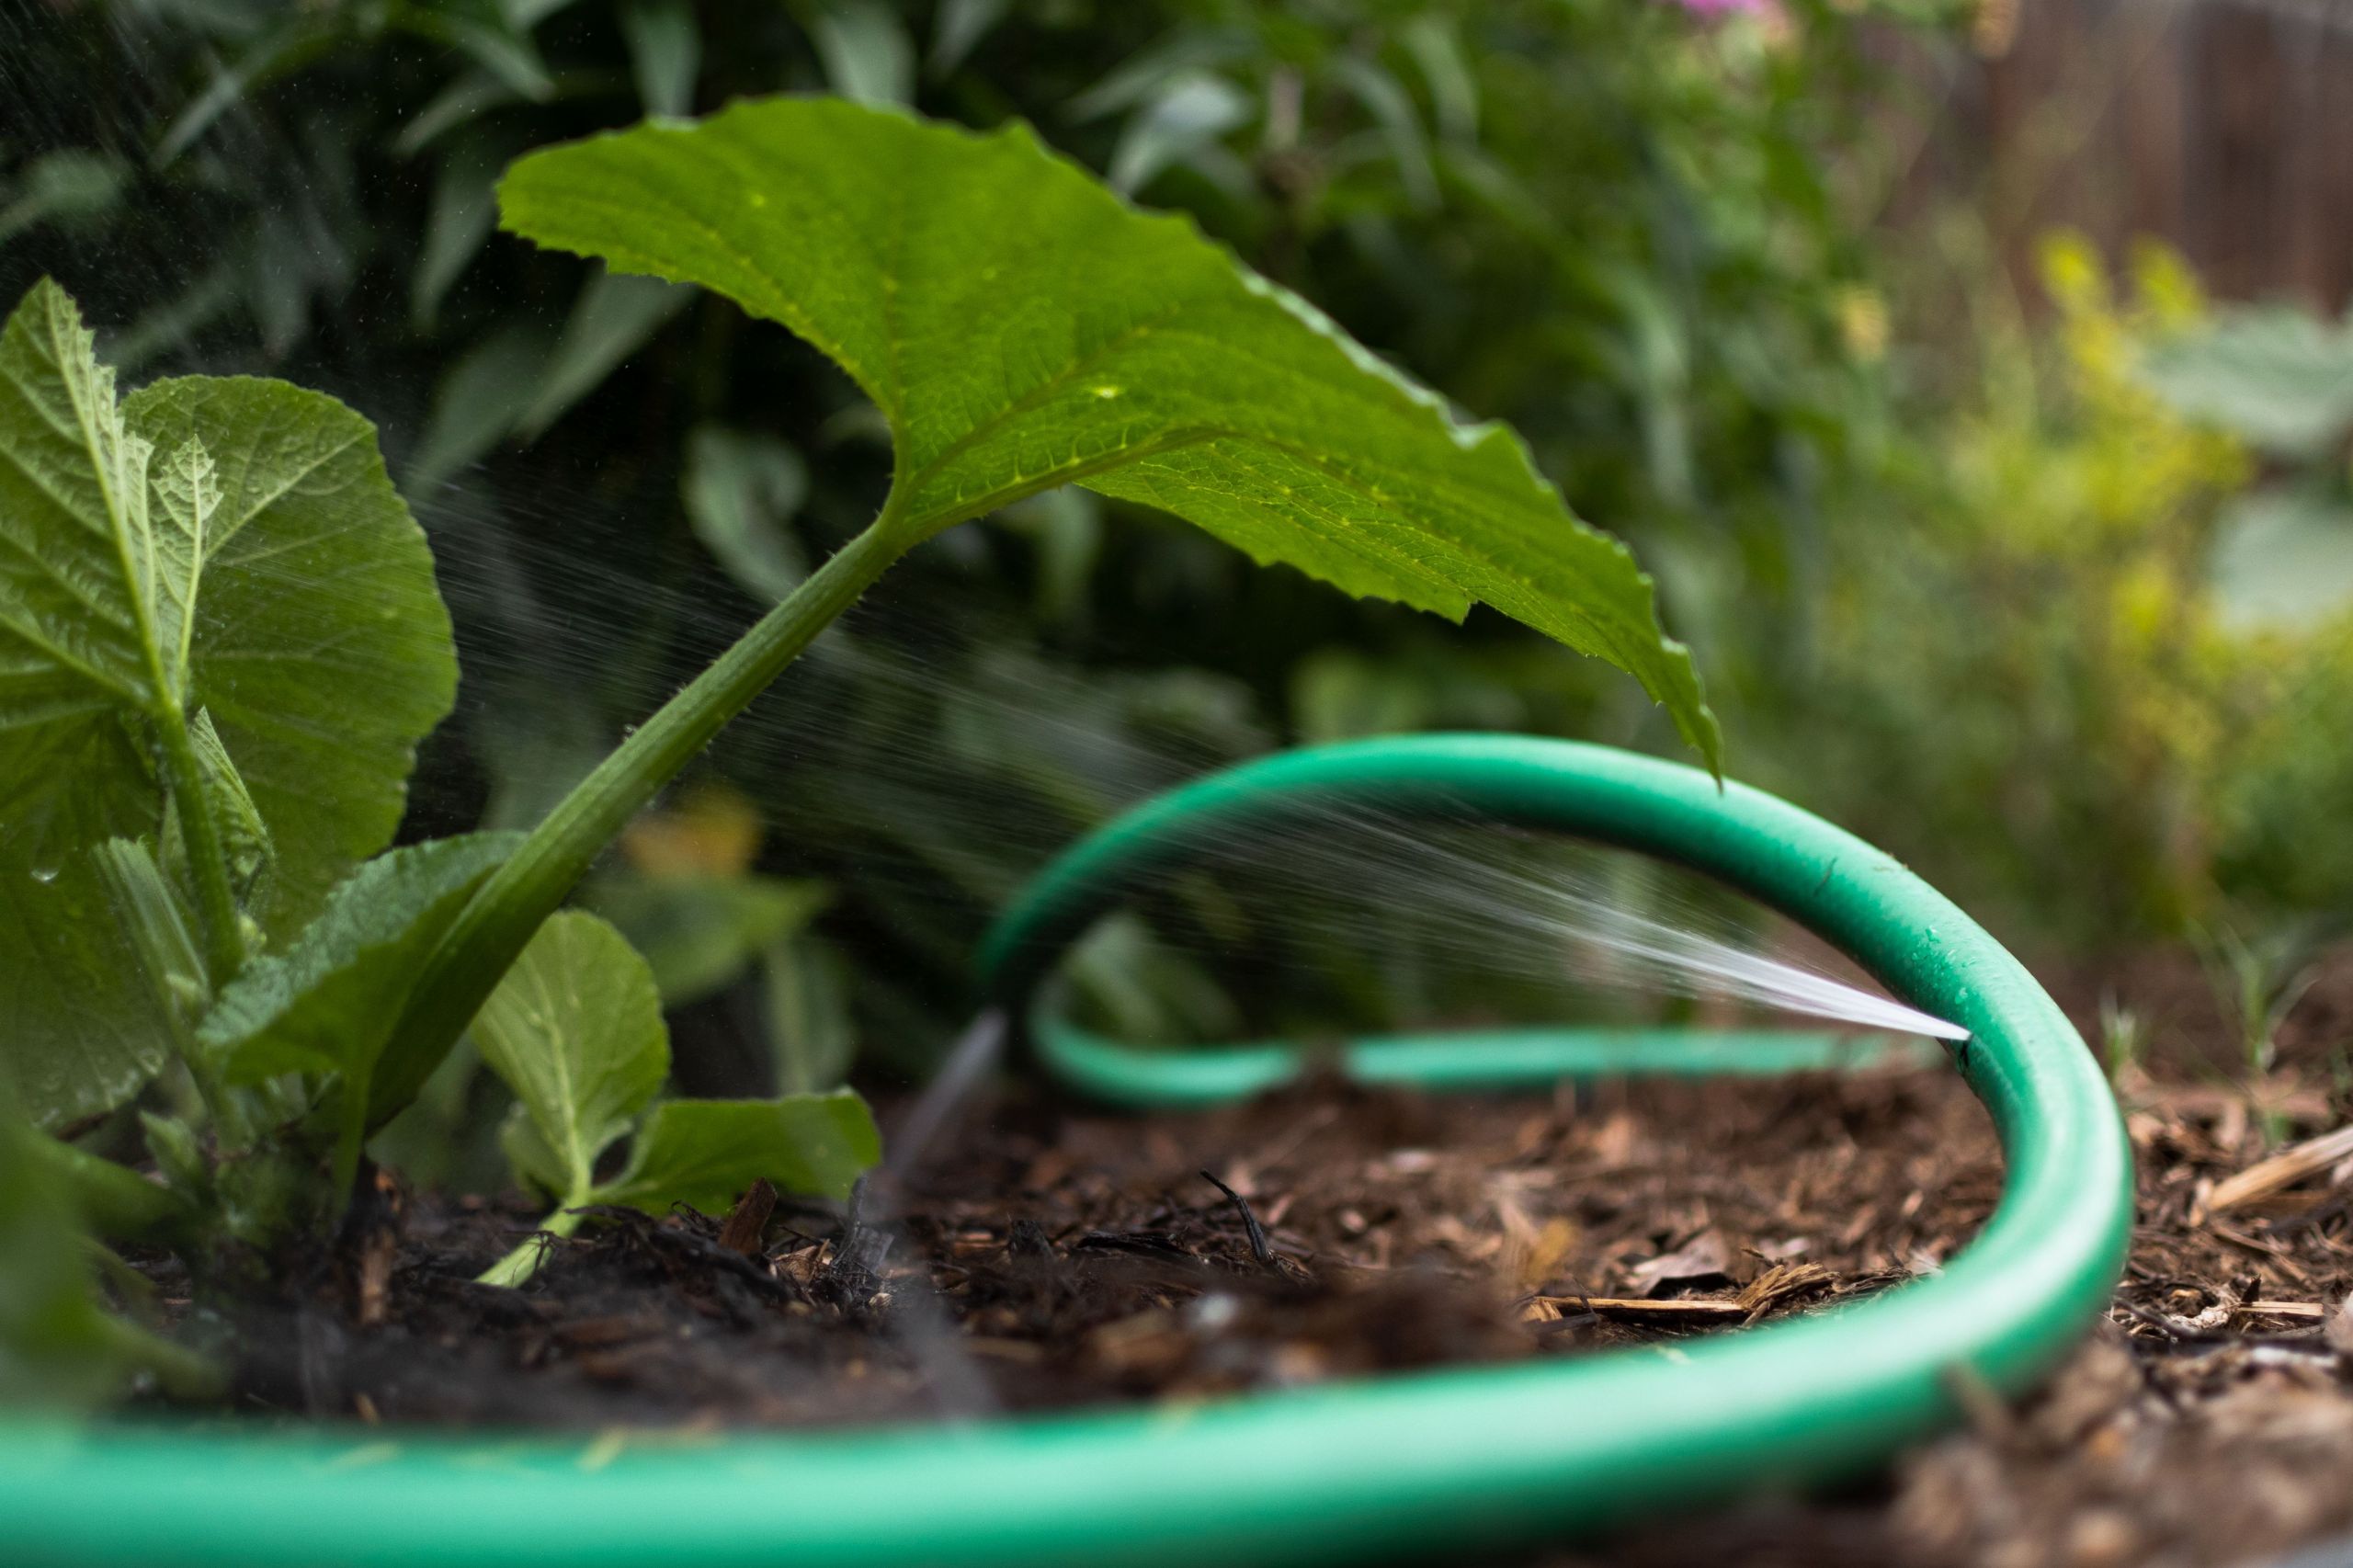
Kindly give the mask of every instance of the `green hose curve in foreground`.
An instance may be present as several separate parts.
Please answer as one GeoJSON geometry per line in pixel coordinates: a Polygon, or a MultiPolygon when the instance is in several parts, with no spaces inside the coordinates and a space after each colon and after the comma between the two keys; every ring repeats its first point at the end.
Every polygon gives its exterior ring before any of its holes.
{"type": "MultiPolygon", "coordinates": [[[[1202,834],[1275,820],[1308,801],[1464,812],[1573,832],[1694,866],[1779,908],[1845,949],[1904,1001],[1970,1028],[1954,1061],[1992,1113],[2009,1162],[2006,1193],[1982,1233],[1939,1274],[1849,1307],[1673,1346],[1405,1375],[1186,1406],[825,1436],[581,1440],[364,1432],[0,1427],[0,1513],[11,1562],[423,1567],[461,1563],[610,1565],[1173,1563],[1328,1561],[1425,1549],[1458,1555],[1547,1532],[1591,1528],[1656,1508],[1849,1475],[1955,1417],[1961,1384],[2018,1391],[2065,1354],[2105,1304],[2122,1267],[2131,1217],[2130,1156],[2116,1109],[2088,1050],[2022,966],[1958,909],[1887,856],[1785,802],[1690,769],[1603,748],[1495,735],[1380,740],[1279,756],[1196,783],[1114,822],[1051,866],[993,933],[984,961],[995,994],[1018,1015],[1064,945],[1138,880],[1184,859],[1202,834]]],[[[1097,1041],[1112,1065],[1137,1054],[1097,1041]]]]}

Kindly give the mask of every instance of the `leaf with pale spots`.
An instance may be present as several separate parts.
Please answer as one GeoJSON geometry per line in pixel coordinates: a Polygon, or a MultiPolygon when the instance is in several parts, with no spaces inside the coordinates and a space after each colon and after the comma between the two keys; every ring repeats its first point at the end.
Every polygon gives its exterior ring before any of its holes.
{"type": "Polygon", "coordinates": [[[610,924],[584,911],[562,911],[546,921],[476,1017],[471,1028],[485,1062],[517,1096],[519,1116],[510,1120],[503,1141],[519,1174],[569,1205],[586,1201],[599,1154],[629,1131],[667,1076],[670,1049],[659,995],[648,963],[610,924]]]}

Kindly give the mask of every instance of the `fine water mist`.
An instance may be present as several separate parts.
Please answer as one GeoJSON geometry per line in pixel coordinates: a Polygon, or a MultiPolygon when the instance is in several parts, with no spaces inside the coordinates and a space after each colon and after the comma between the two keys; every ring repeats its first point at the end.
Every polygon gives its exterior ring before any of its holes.
{"type": "MultiPolygon", "coordinates": [[[[822,871],[907,902],[947,898],[990,910],[1086,830],[1155,794],[1278,744],[1254,718],[1251,694],[1216,674],[1066,662],[998,636],[977,619],[942,624],[910,614],[902,585],[885,581],[875,598],[814,647],[722,738],[718,762],[762,807],[774,853],[790,870],[804,854],[835,853],[822,871]]],[[[1280,831],[1252,830],[1208,843],[1188,870],[1283,936],[1289,952],[1352,947],[1386,973],[1443,973],[1456,995],[1490,979],[1519,991],[1705,999],[1855,1027],[1958,1040],[1967,1031],[1890,998],[1794,927],[1695,875],[1646,858],[1461,817],[1430,821],[1331,804],[1288,812],[1280,831]]],[[[617,661],[611,642],[579,635],[564,604],[630,598],[689,646],[723,647],[754,612],[688,585],[659,586],[552,548],[524,561],[443,555],[444,589],[459,610],[519,607],[540,622],[519,636],[557,683],[617,661]]],[[[1231,957],[1215,935],[1161,924],[1155,940],[1213,974],[1231,957]]],[[[501,638],[486,638],[468,673],[472,693],[515,689],[501,638]]],[[[591,734],[576,748],[582,767],[601,744],[591,734]]],[[[635,683],[659,691],[671,671],[635,683]]]]}
{"type": "MultiPolygon", "coordinates": [[[[1070,638],[1086,658],[1058,658],[1027,641],[1032,629],[970,614],[959,572],[986,560],[994,534],[974,523],[934,542],[729,729],[715,763],[767,811],[771,861],[896,901],[878,923],[905,926],[925,903],[958,902],[933,949],[951,954],[1025,879],[1088,828],[1163,790],[1285,741],[1262,724],[1263,695],[1211,671],[1171,671],[1147,648],[1125,669],[1101,628],[1070,638]]],[[[510,442],[431,483],[415,483],[415,456],[440,369],[392,357],[347,363],[324,345],[358,339],[383,305],[328,258],[287,284],[288,342],[273,345],[199,330],[197,318],[108,335],[131,381],[165,369],[296,369],[380,422],[394,472],[432,536],[441,585],[459,623],[465,672],[450,740],[427,750],[408,836],[529,824],[609,745],[748,625],[758,610],[690,548],[662,548],[677,531],[673,478],[620,465],[571,466],[510,442]],[[617,559],[612,540],[644,543],[617,559]]],[[[1391,973],[1445,972],[1458,994],[1486,977],[1518,987],[1725,1000],[1791,1015],[1952,1039],[1963,1033],[1835,971],[1662,870],[1489,826],[1408,822],[1334,809],[1212,850],[1201,868],[1238,907],[1273,904],[1296,952],[1354,946],[1391,973]]],[[[98,122],[7,65],[43,23],[0,19],[0,83],[22,108],[18,151],[90,145],[137,164],[170,145],[185,95],[168,28],[134,6],[108,13],[108,34],[130,92],[98,122]]],[[[211,156],[268,195],[279,224],[333,253],[338,214],[307,146],[240,93],[189,156],[211,156]]],[[[164,246],[105,249],[103,276],[133,283],[114,297],[175,299],[244,242],[242,208],[195,204],[164,246]]],[[[1160,931],[1158,939],[1211,973],[1231,957],[1211,931],[1160,931]]],[[[855,472],[854,453],[835,449],[824,466],[855,472]]]]}
{"type": "Polygon", "coordinates": [[[1326,937],[1379,942],[1403,926],[1425,959],[1461,974],[1616,992],[1728,1001],[1802,1017],[1949,1040],[1966,1039],[1968,1030],[1890,998],[1861,978],[1834,971],[1828,952],[1788,925],[1692,874],[1633,854],[1548,835],[1464,821],[1430,823],[1329,806],[1307,812],[1278,836],[1225,845],[1214,862],[1237,889],[1280,887],[1304,896],[1326,937]]]}
{"type": "MultiPolygon", "coordinates": [[[[1284,743],[1263,723],[1264,695],[1216,672],[1166,669],[1155,649],[1127,661],[1100,627],[1071,638],[1086,658],[1058,658],[1029,641],[1033,629],[971,611],[958,574],[986,560],[995,535],[975,523],[932,543],[727,731],[714,762],[767,812],[770,859],[891,903],[877,923],[897,930],[951,897],[929,951],[951,968],[984,917],[1054,853],[1116,812],[1188,778],[1284,743]]],[[[612,743],[751,623],[758,609],[693,550],[663,547],[676,520],[671,479],[574,465],[512,444],[423,483],[413,464],[438,369],[396,358],[348,364],[311,344],[284,363],[256,342],[101,321],[131,381],[163,370],[295,369],[380,422],[393,472],[432,537],[440,583],[459,626],[465,674],[449,737],[431,746],[415,785],[409,837],[531,823],[612,743]]],[[[1758,927],[1657,876],[1494,828],[1409,823],[1337,810],[1296,820],[1290,833],[1235,845],[1203,867],[1244,907],[1273,900],[1298,952],[1355,944],[1380,968],[1447,972],[1458,993],[1482,980],[1623,995],[1719,998],[1796,1016],[1950,1038],[1962,1032],[1760,938],[1758,927]]],[[[26,144],[150,149],[165,131],[180,91],[152,27],[126,11],[112,25],[141,124],[90,125],[0,65],[27,108],[26,144]]],[[[212,130],[213,148],[267,186],[290,224],[325,234],[334,217],[301,149],[241,97],[212,130]]],[[[107,275],[133,278],[132,294],[173,299],[243,233],[226,225],[153,252],[108,249],[107,275]]],[[[319,287],[302,297],[320,343],[357,336],[380,302],[358,291],[319,287]]],[[[1202,932],[1161,932],[1158,939],[1211,975],[1233,956],[1202,932]]],[[[313,601],[335,585],[302,582],[313,601]]]]}

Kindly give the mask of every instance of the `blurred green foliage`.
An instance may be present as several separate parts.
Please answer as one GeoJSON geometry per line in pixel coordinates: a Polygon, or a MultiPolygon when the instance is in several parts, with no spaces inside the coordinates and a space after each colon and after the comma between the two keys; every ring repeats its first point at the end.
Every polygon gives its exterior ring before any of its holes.
{"type": "Polygon", "coordinates": [[[2040,247],[2037,326],[1991,334],[1971,350],[1984,375],[1982,392],[1941,408],[1881,480],[1873,516],[1850,514],[1840,527],[1823,649],[1802,718],[1769,746],[1794,793],[1814,798],[1905,857],[2012,936],[2097,950],[2220,923],[2332,922],[2353,905],[2344,802],[2353,797],[2353,751],[2317,714],[2353,697],[2353,622],[2343,615],[2251,616],[2234,577],[2233,538],[2261,492],[2258,456],[2205,397],[2184,395],[2192,349],[2224,331],[2179,256],[2153,242],[2139,245],[2118,279],[2083,240],[2059,233],[2040,247]]]}
{"type": "Polygon", "coordinates": [[[2217,844],[2217,876],[2223,887],[2264,915],[2330,933],[2353,911],[2353,750],[2343,734],[2344,716],[2353,711],[2353,472],[2348,472],[2348,438],[2353,437],[2353,326],[2283,304],[2220,309],[2193,330],[2155,345],[2137,368],[2141,380],[2175,410],[2232,433],[2262,460],[2262,481],[2229,498],[2217,519],[2208,571],[2214,617],[2243,650],[2242,669],[2256,687],[2227,765],[2217,770],[2209,808],[2217,844]]]}
{"type": "MultiPolygon", "coordinates": [[[[1582,516],[1630,538],[1660,577],[1670,629],[1694,644],[1728,732],[1728,766],[1885,842],[2017,939],[2110,944],[2244,907],[2290,916],[2343,905],[2353,880],[2346,754],[2323,721],[2353,696],[2353,640],[2338,616],[2249,628],[2218,597],[2216,541],[2266,438],[2238,428],[2217,376],[2167,359],[2213,324],[2178,264],[2146,257],[2121,289],[2076,244],[2047,259],[2051,326],[1919,346],[1895,340],[1882,221],[1914,188],[1930,85],[1966,46],[1961,0],[1802,0],[1719,17],[1658,0],[804,0],[756,5],[631,0],[113,0],[10,28],[0,88],[17,106],[0,151],[0,295],[51,272],[81,297],[131,370],[264,369],[335,392],[373,417],[442,563],[469,682],[419,780],[416,832],[519,824],[871,513],[888,473],[879,424],[818,357],[717,300],[598,270],[492,234],[494,176],[527,147],[776,89],[835,92],[985,125],[1017,114],[1145,204],[1176,208],[1471,412],[1512,422],[1582,516]],[[1982,373],[1974,389],[1921,369],[1929,349],[1982,373]]],[[[1504,726],[1668,749],[1673,737],[1630,687],[1484,613],[1461,631],[1328,591],[1145,515],[1061,493],[938,540],[723,739],[710,766],[763,831],[717,844],[706,795],[680,802],[690,876],[639,841],[589,895],[615,919],[712,931],[722,961],[672,998],[681,1074],[705,1093],[827,1076],[854,1036],[884,1061],[922,1061],[966,1000],[964,962],[986,915],[1046,853],[1113,809],[1200,767],[1278,744],[1397,729],[1504,726]]],[[[1218,993],[1142,928],[1112,930],[1081,966],[1108,1012],[1225,1023],[1218,993]]]]}

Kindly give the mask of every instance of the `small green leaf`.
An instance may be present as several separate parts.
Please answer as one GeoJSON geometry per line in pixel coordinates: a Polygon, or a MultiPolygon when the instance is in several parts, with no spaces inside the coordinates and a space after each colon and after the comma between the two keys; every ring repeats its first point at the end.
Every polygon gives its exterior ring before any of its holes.
{"type": "Polygon", "coordinates": [[[803,932],[771,946],[761,957],[762,1005],[779,1087],[786,1093],[817,1092],[840,1086],[855,1057],[857,1036],[850,1007],[848,966],[837,950],[803,932]]]}
{"type": "Polygon", "coordinates": [[[1354,55],[1343,55],[1332,63],[1333,77],[1355,98],[1379,128],[1398,173],[1400,183],[1412,206],[1426,210],[1438,205],[1438,193],[1424,131],[1411,96],[1394,75],[1374,63],[1354,55]]]}
{"type": "Polygon", "coordinates": [[[418,259],[411,276],[410,311],[413,323],[427,332],[435,325],[441,301],[487,241],[496,223],[494,187],[498,174],[517,148],[515,138],[506,133],[470,134],[442,154],[418,259]]]}
{"type": "Polygon", "coordinates": [[[214,1055],[230,1082],[252,1082],[287,1072],[339,1071],[362,1084],[396,1022],[419,963],[481,881],[512,851],[520,835],[476,834],[396,849],[369,862],[332,893],[320,915],[284,952],[256,959],[226,987],[199,1029],[199,1044],[214,1055]]]}
{"type": "Polygon", "coordinates": [[[1242,28],[1183,27],[1176,29],[1120,64],[1067,104],[1066,114],[1071,120],[1082,123],[1136,107],[1175,76],[1192,70],[1214,68],[1251,59],[1259,52],[1259,40],[1242,28]]]}
{"type": "Polygon", "coordinates": [[[1479,115],[1479,92],[1476,77],[1449,19],[1427,14],[1409,22],[1400,35],[1404,48],[1418,68],[1430,96],[1439,133],[1449,141],[1475,143],[1479,115]]]}
{"type": "Polygon", "coordinates": [[[753,597],[772,602],[781,599],[807,575],[808,565],[789,528],[808,494],[808,469],[794,448],[774,437],[709,425],[697,427],[688,437],[681,485],[682,500],[697,537],[735,582],[753,597]]]}
{"type": "Polygon", "coordinates": [[[421,499],[446,480],[489,453],[515,428],[540,382],[553,347],[537,323],[517,320],[494,332],[459,357],[438,382],[424,433],[403,470],[405,489],[421,499]]]}
{"type": "Polygon", "coordinates": [[[1635,676],[1713,767],[1720,739],[1687,652],[1658,630],[1652,586],[1622,545],[1574,519],[1507,429],[1459,425],[1436,396],[1402,378],[1295,296],[1247,272],[1182,219],[1139,214],[1018,124],[985,136],[835,100],[781,98],[739,104],[692,127],[655,123],[526,156],[500,188],[505,226],[544,244],[603,257],[614,270],[699,283],[800,334],[841,365],[877,404],[893,432],[898,516],[919,537],[1064,483],[1176,513],[1265,562],[1287,562],[1357,595],[1388,597],[1459,619],[1479,600],[1635,676]]]}
{"type": "Polygon", "coordinates": [[[1086,590],[1102,551],[1104,528],[1103,507],[1098,497],[1074,485],[1047,491],[1006,509],[997,518],[999,524],[1031,537],[1038,554],[1034,611],[1043,620],[1059,622],[1070,619],[1086,608],[1086,590]]]}
{"type": "Polygon", "coordinates": [[[855,1181],[880,1158],[881,1142],[869,1108],[858,1095],[846,1089],[824,1094],[790,1095],[772,1100],[670,1100],[658,1105],[636,1140],[628,1171],[595,1194],[594,1201],[626,1205],[657,1212],[680,1202],[709,1211],[722,1211],[756,1180],[766,1178],[781,1190],[843,1199],[855,1181]]]}
{"type": "Polygon", "coordinates": [[[211,1180],[211,1168],[200,1140],[190,1124],[176,1117],[142,1110],[137,1114],[145,1144],[160,1174],[174,1190],[192,1194],[205,1192],[211,1180]]]}
{"type": "Polygon", "coordinates": [[[808,25],[829,85],[844,98],[862,105],[902,105],[912,101],[915,59],[914,44],[891,6],[881,0],[831,0],[808,25]]]}
{"type": "Polygon", "coordinates": [[[952,74],[981,41],[1001,22],[1009,7],[1010,0],[943,0],[937,13],[926,66],[926,74],[937,81],[952,74]]]}
{"type": "Polygon", "coordinates": [[[390,12],[394,23],[417,35],[461,52],[491,77],[528,101],[543,102],[554,95],[555,85],[526,23],[518,23],[504,6],[494,5],[445,5],[399,7],[390,12]]]}
{"type": "MultiPolygon", "coordinates": [[[[565,1156],[546,1139],[525,1106],[518,1102],[511,1106],[498,1131],[499,1147],[517,1185],[545,1193],[551,1201],[568,1205],[579,1202],[580,1189],[573,1187],[565,1156]]],[[[501,1278],[498,1283],[518,1283],[524,1274],[512,1280],[501,1278]]]]}
{"type": "Polygon", "coordinates": [[[689,301],[690,292],[645,278],[600,273],[584,288],[530,401],[516,423],[517,431],[526,440],[536,438],[577,402],[596,390],[617,368],[640,350],[660,327],[689,301]]]}
{"type": "MultiPolygon", "coordinates": [[[[247,898],[275,855],[274,844],[250,792],[205,711],[199,710],[188,725],[200,768],[208,805],[239,898],[247,898]]],[[[164,832],[164,858],[185,876],[185,846],[176,800],[167,806],[164,832]]]]}
{"type": "Polygon", "coordinates": [[[0,244],[25,230],[47,222],[73,229],[107,214],[119,205],[128,172],[120,160],[109,154],[83,149],[63,149],[35,159],[27,165],[16,195],[0,206],[0,244]]]}
{"type": "Polygon", "coordinates": [[[702,40],[691,6],[685,0],[639,0],[622,7],[620,18],[642,105],[648,115],[679,117],[691,113],[702,40]]]}
{"type": "Polygon", "coordinates": [[[1170,79],[1124,127],[1106,174],[1111,187],[1124,194],[1133,194],[1165,168],[1217,142],[1229,132],[1249,121],[1255,111],[1255,102],[1233,84],[1207,72],[1188,72],[1170,79]]]}
{"type": "Polygon", "coordinates": [[[508,1142],[526,1174],[565,1202],[577,1202],[592,1188],[596,1159],[626,1132],[663,1084],[669,1066],[668,1039],[651,971],[619,931],[591,914],[563,910],[544,924],[471,1026],[483,1059],[516,1095],[534,1137],[508,1142]]]}
{"type": "Polygon", "coordinates": [[[192,919],[144,843],[113,838],[97,846],[92,857],[138,969],[154,998],[154,1015],[182,1041],[191,1038],[196,1022],[210,1006],[210,990],[203,958],[192,933],[192,919]]]}
{"type": "Polygon", "coordinates": [[[286,13],[247,42],[234,63],[216,64],[213,79],[178,115],[159,142],[150,160],[158,170],[168,166],[254,89],[284,75],[331,48],[340,23],[335,16],[315,14],[306,8],[286,13]]]}
{"type": "Polygon", "coordinates": [[[496,110],[523,100],[512,86],[485,72],[476,69],[454,79],[415,114],[392,142],[392,152],[403,157],[415,156],[443,135],[472,124],[496,110]]]}

